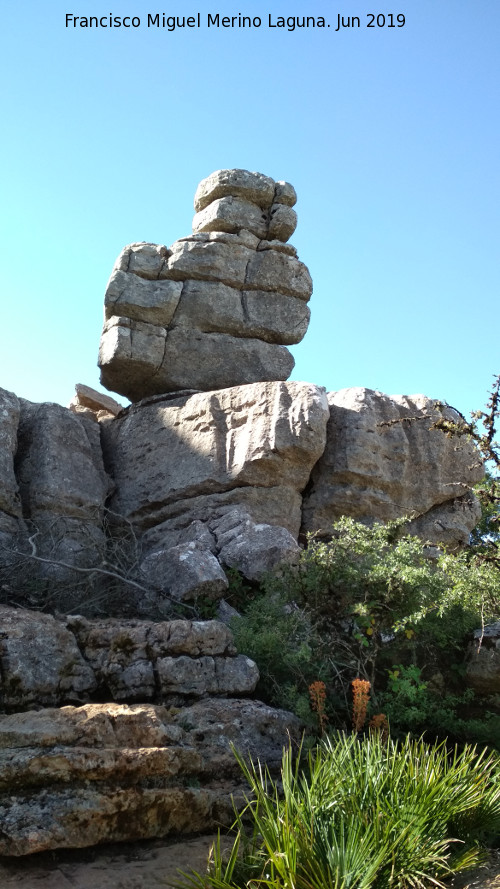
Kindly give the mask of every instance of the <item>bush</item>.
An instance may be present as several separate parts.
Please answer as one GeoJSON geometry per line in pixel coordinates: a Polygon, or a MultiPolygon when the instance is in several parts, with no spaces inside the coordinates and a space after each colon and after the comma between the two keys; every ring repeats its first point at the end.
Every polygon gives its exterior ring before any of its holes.
{"type": "Polygon", "coordinates": [[[256,660],[262,677],[258,693],[271,704],[294,710],[309,726],[314,724],[308,701],[308,686],[319,679],[326,684],[326,712],[330,727],[347,728],[350,724],[350,683],[356,676],[369,680],[375,713],[382,709],[390,715],[393,733],[410,731],[420,734],[428,730],[435,736],[451,736],[457,740],[477,740],[500,746],[500,719],[492,716],[486,723],[476,717],[473,695],[463,689],[468,633],[489,620],[497,618],[500,610],[500,575],[494,563],[467,552],[430,557],[420,539],[402,534],[403,520],[369,527],[344,517],[333,526],[333,539],[327,543],[310,540],[297,568],[285,567],[278,576],[265,578],[245,603],[241,590],[238,604],[244,615],[232,622],[238,648],[256,660]],[[399,671],[395,682],[389,677],[399,671]]]}
{"type": "Polygon", "coordinates": [[[258,765],[238,760],[252,793],[243,812],[238,814],[233,828],[234,844],[228,856],[222,856],[219,841],[206,875],[194,874],[178,885],[192,889],[256,889],[264,884],[272,889],[345,889],[394,889],[442,884],[442,880],[481,861],[481,844],[500,832],[500,791],[498,758],[468,747],[450,754],[443,745],[427,745],[422,741],[386,742],[377,734],[361,740],[345,734],[324,742],[310,755],[306,771],[293,761],[291,750],[284,752],[280,783],[275,781],[258,765]],[[249,819],[251,832],[245,827],[249,819]]]}

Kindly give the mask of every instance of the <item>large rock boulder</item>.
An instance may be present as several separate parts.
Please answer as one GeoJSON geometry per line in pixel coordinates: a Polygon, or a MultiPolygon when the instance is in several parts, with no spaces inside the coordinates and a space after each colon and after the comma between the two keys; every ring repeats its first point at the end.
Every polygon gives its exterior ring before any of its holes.
{"type": "Polygon", "coordinates": [[[22,516],[22,511],[19,490],[14,470],[14,459],[17,449],[17,431],[19,422],[20,410],[19,400],[15,394],[0,388],[0,564],[7,561],[19,528],[19,522],[22,516]]]}
{"type": "Polygon", "coordinates": [[[75,384],[75,395],[71,400],[68,405],[69,410],[75,413],[97,422],[107,419],[111,419],[119,414],[122,409],[122,405],[112,398],[84,384],[75,384]]]}
{"type": "Polygon", "coordinates": [[[101,563],[105,550],[105,539],[102,527],[104,504],[112,484],[103,467],[98,424],[80,417],[58,404],[47,403],[35,404],[21,399],[16,470],[24,517],[30,521],[34,533],[32,537],[34,551],[40,559],[47,559],[47,563],[37,562],[39,571],[50,577],[59,578],[67,574],[66,566],[88,567],[101,563]]]}
{"type": "Polygon", "coordinates": [[[435,543],[444,542],[453,546],[465,544],[480,515],[479,505],[469,490],[485,473],[474,445],[464,437],[446,434],[433,425],[442,417],[460,423],[460,415],[450,407],[439,409],[436,402],[422,395],[406,396],[390,396],[365,388],[350,388],[327,394],[330,411],[325,451],[313,471],[303,510],[305,530],[328,534],[333,522],[344,514],[362,521],[387,520],[408,516],[413,520],[410,530],[435,543]]]}
{"type": "Polygon", "coordinates": [[[107,466],[117,486],[110,502],[112,510],[132,521],[140,532],[146,532],[147,546],[152,549],[181,542],[174,535],[195,521],[207,521],[219,510],[236,504],[245,508],[254,522],[283,526],[296,538],[300,527],[302,492],[308,481],[311,470],[324,448],[328,407],[324,390],[311,384],[269,382],[167,399],[157,399],[129,407],[126,412],[103,429],[107,466]]]}
{"type": "Polygon", "coordinates": [[[213,519],[210,526],[216,541],[218,557],[222,564],[237,571],[249,580],[258,580],[281,565],[297,562],[301,551],[294,536],[285,528],[262,523],[254,523],[248,513],[239,507],[225,510],[221,516],[213,519]]]}
{"type": "Polygon", "coordinates": [[[190,388],[204,391],[259,381],[285,380],[293,370],[293,358],[284,346],[301,341],[307,329],[310,314],[307,302],[313,289],[307,268],[297,258],[295,248],[285,243],[296,227],[296,212],[291,208],[297,197],[292,185],[242,170],[222,170],[203,180],[196,193],[193,235],[176,241],[171,247],[141,242],[126,246],[116,261],[105,295],[105,320],[99,355],[102,385],[136,401],[151,395],[190,388]]]}
{"type": "Polygon", "coordinates": [[[0,855],[19,856],[50,849],[83,847],[105,842],[136,840],[204,830],[230,824],[233,818],[232,797],[241,798],[237,765],[229,745],[232,741],[242,754],[271,764],[279,762],[287,733],[298,739],[298,721],[290,714],[253,701],[208,699],[183,710],[145,704],[97,704],[29,712],[0,717],[0,855]]]}
{"type": "Polygon", "coordinates": [[[88,700],[98,685],[94,671],[82,655],[74,635],[59,621],[50,615],[23,609],[0,606],[0,708],[9,711],[21,710],[38,706],[56,706],[62,703],[75,703],[88,700]]]}

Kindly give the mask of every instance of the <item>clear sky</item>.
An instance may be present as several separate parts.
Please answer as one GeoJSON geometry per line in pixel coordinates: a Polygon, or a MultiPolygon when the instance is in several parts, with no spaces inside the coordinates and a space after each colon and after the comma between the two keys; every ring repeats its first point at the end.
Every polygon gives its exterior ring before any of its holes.
{"type": "Polygon", "coordinates": [[[99,388],[97,357],[105,285],[117,254],[126,243],[144,240],[167,244],[190,233],[197,182],[218,168],[242,167],[292,182],[298,193],[298,228],[292,239],[313,277],[312,320],[304,342],[292,349],[297,361],[292,377],[335,389],[362,385],[389,393],[422,393],[448,401],[465,413],[483,406],[494,374],[500,372],[499,278],[500,136],[500,0],[397,0],[396,4],[325,0],[219,0],[174,0],[162,6],[140,0],[23,0],[3,2],[0,23],[2,100],[1,181],[2,233],[0,386],[34,401],[69,402],[77,381],[99,388]],[[65,28],[66,13],[76,16],[138,16],[140,28],[65,28]],[[200,11],[202,27],[172,31],[147,26],[147,15],[195,16],[200,11]],[[207,28],[207,14],[260,16],[261,28],[207,28]],[[331,28],[269,28],[269,14],[273,23],[280,16],[324,16],[331,28]],[[336,29],[339,16],[359,16],[360,27],[336,29]],[[386,15],[385,27],[368,27],[369,13],[386,15]],[[405,27],[389,28],[390,15],[405,15],[405,27]]]}

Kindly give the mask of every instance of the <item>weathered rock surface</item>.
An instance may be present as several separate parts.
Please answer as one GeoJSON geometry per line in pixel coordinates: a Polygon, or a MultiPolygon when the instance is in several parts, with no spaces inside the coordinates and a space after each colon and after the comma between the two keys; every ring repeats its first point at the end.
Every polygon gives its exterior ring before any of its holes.
{"type": "Polygon", "coordinates": [[[472,491],[431,508],[428,512],[408,523],[407,532],[432,543],[439,543],[451,549],[468,545],[471,531],[477,524],[481,517],[481,510],[480,503],[472,491]]]}
{"type": "Polygon", "coordinates": [[[0,388],[0,561],[2,554],[2,547],[10,547],[13,536],[17,533],[22,512],[18,486],[14,471],[14,459],[17,449],[17,434],[20,412],[19,400],[15,394],[0,388]]]}
{"type": "MultiPolygon", "coordinates": [[[[308,481],[311,470],[324,448],[328,409],[324,390],[308,384],[291,383],[261,383],[134,406],[103,430],[107,464],[117,487],[111,501],[111,509],[134,522],[139,531],[148,531],[161,524],[163,533],[187,528],[195,519],[206,521],[218,509],[235,503],[244,506],[255,522],[282,526],[296,537],[300,526],[301,493],[308,481]]],[[[146,540],[150,549],[162,548],[162,536],[160,532],[146,540]]]]}
{"type": "Polygon", "coordinates": [[[80,652],[74,635],[50,615],[26,610],[0,606],[0,704],[2,709],[17,710],[39,705],[52,706],[62,703],[77,702],[87,699],[97,687],[97,681],[93,671],[80,652]]]}
{"type": "Polygon", "coordinates": [[[279,761],[287,730],[297,737],[297,721],[289,714],[252,701],[207,701],[181,711],[145,704],[91,704],[0,717],[0,815],[2,822],[0,855],[19,856],[53,848],[81,847],[106,842],[149,838],[213,828],[232,819],[231,794],[238,793],[237,767],[230,748],[231,740],[241,752],[271,763],[279,761]]]}
{"type": "MultiPolygon", "coordinates": [[[[103,465],[99,431],[97,425],[59,405],[50,403],[35,404],[21,399],[16,470],[24,517],[32,522],[38,534],[33,538],[38,556],[72,565],[86,566],[96,564],[104,554],[105,540],[102,528],[103,509],[111,484],[103,465]]],[[[64,567],[47,566],[46,573],[56,577],[65,573],[64,567]]],[[[38,563],[39,572],[45,571],[42,563],[38,563]]]]}
{"type": "Polygon", "coordinates": [[[112,272],[105,295],[105,315],[106,321],[114,316],[122,316],[164,327],[168,326],[171,322],[178,305],[182,289],[182,282],[167,280],[150,280],[119,270],[112,272]]]}
{"type": "Polygon", "coordinates": [[[72,412],[94,420],[98,422],[104,419],[111,419],[119,414],[122,409],[122,405],[112,398],[90,387],[83,384],[75,384],[75,395],[67,406],[72,412]]]}
{"type": "Polygon", "coordinates": [[[293,368],[293,358],[284,346],[299,342],[306,332],[310,314],[306,304],[312,292],[312,282],[307,269],[296,257],[296,250],[284,244],[296,228],[296,214],[292,208],[296,195],[291,185],[241,170],[219,171],[200,184],[196,197],[192,236],[178,240],[169,248],[148,243],[128,245],[116,261],[105,295],[105,321],[98,358],[103,385],[135,401],[153,395],[189,388],[207,390],[255,382],[286,379],[293,368]]]}
{"type": "MultiPolygon", "coordinates": [[[[145,583],[160,593],[164,592],[172,599],[179,601],[192,601],[201,596],[208,599],[217,599],[222,597],[228,588],[228,580],[217,559],[210,550],[199,545],[197,540],[178,544],[167,549],[154,550],[141,561],[140,573],[145,583]]],[[[146,603],[146,608],[160,605],[161,597],[153,594],[150,603],[146,603]]]]}
{"type": "MultiPolygon", "coordinates": [[[[309,491],[304,500],[304,530],[328,532],[334,521],[344,514],[362,520],[388,520],[407,515],[414,519],[413,529],[433,542],[462,543],[477,521],[479,514],[475,499],[467,490],[482,478],[484,471],[474,447],[464,437],[448,435],[432,426],[442,415],[433,401],[422,395],[408,396],[389,396],[366,388],[351,388],[329,393],[330,417],[325,451],[312,473],[309,491]]],[[[443,417],[457,421],[460,415],[446,406],[443,417]]]]}
{"type": "Polygon", "coordinates": [[[200,211],[217,199],[231,195],[251,202],[262,208],[268,208],[273,201],[277,186],[279,187],[279,193],[283,195],[283,186],[288,186],[288,192],[292,198],[294,191],[287,183],[276,183],[270,178],[262,174],[239,169],[231,170],[218,170],[200,182],[196,191],[194,202],[195,210],[200,211]]]}
{"type": "Polygon", "coordinates": [[[144,535],[143,542],[150,551],[141,562],[140,575],[151,590],[138,604],[139,613],[147,615],[158,614],[168,616],[172,607],[172,599],[182,601],[195,601],[200,597],[214,600],[221,599],[230,585],[221,566],[235,569],[248,579],[256,581],[285,563],[296,563],[301,551],[295,538],[286,528],[263,523],[255,523],[246,509],[238,506],[214,509],[205,522],[197,520],[179,531],[167,521],[144,535]]]}
{"type": "Polygon", "coordinates": [[[500,695],[500,621],[484,627],[475,631],[473,641],[469,644],[466,671],[466,683],[479,695],[496,696],[500,695]]]}
{"type": "Polygon", "coordinates": [[[96,700],[127,701],[161,701],[211,695],[244,695],[252,693],[258,681],[258,671],[254,662],[243,655],[237,655],[230,630],[218,621],[199,621],[177,620],[159,622],[115,619],[87,620],[79,615],[57,620],[48,614],[0,606],[0,705],[6,711],[22,710],[35,706],[52,706],[96,700]]]}
{"type": "Polygon", "coordinates": [[[225,512],[220,518],[212,520],[210,527],[215,536],[217,543],[218,558],[223,565],[237,570],[248,579],[256,580],[285,563],[296,563],[300,553],[300,548],[292,535],[287,529],[263,523],[255,524],[245,510],[238,507],[225,512]]]}

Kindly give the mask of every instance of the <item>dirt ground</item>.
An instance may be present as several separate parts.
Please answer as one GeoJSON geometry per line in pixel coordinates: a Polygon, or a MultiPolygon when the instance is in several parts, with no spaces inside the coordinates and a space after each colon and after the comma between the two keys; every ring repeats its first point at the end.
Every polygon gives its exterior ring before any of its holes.
{"type": "MultiPolygon", "coordinates": [[[[178,869],[188,871],[193,868],[203,873],[210,847],[215,837],[210,834],[176,842],[163,840],[99,847],[88,850],[75,850],[40,854],[21,859],[0,859],[0,889],[161,889],[170,889],[174,881],[180,879],[178,869]]],[[[485,865],[477,870],[458,876],[452,883],[449,889],[500,889],[500,853],[494,851],[485,865]]]]}
{"type": "Polygon", "coordinates": [[[0,889],[155,889],[171,887],[172,881],[180,879],[178,869],[188,871],[193,868],[203,873],[211,845],[215,837],[211,834],[177,842],[163,840],[98,847],[86,850],[71,850],[39,854],[20,859],[0,858],[0,889]]]}

